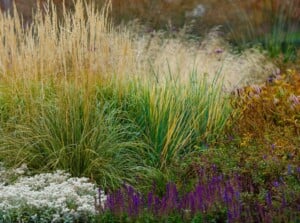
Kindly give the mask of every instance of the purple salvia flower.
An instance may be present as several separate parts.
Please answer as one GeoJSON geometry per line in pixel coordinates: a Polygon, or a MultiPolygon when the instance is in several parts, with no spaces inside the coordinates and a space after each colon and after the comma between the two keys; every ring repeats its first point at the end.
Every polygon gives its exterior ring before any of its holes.
{"type": "Polygon", "coordinates": [[[266,202],[269,207],[273,206],[272,205],[272,197],[270,192],[268,191],[266,195],[266,202]]]}
{"type": "Polygon", "coordinates": [[[227,183],[226,181],[226,185],[224,193],[225,193],[224,196],[224,200],[227,205],[229,205],[232,201],[233,196],[234,192],[233,188],[228,181],[227,183]]]}
{"type": "Polygon", "coordinates": [[[113,200],[112,212],[113,211],[115,213],[121,213],[125,210],[123,209],[124,205],[124,198],[121,190],[117,190],[119,191],[116,191],[116,193],[111,195],[113,200]]]}
{"type": "Polygon", "coordinates": [[[180,199],[180,203],[179,206],[180,210],[184,210],[185,208],[185,210],[189,208],[188,201],[188,194],[184,195],[186,196],[183,196],[181,200],[180,199]]]}
{"type": "Polygon", "coordinates": [[[205,185],[204,190],[204,196],[206,200],[210,200],[211,195],[212,195],[214,188],[214,186],[213,179],[211,180],[205,185]]]}
{"type": "Polygon", "coordinates": [[[152,205],[154,200],[154,196],[152,190],[150,193],[149,191],[147,198],[148,198],[147,201],[147,206],[149,210],[152,210],[152,205]]]}
{"type": "Polygon", "coordinates": [[[163,196],[161,200],[160,206],[160,210],[161,214],[168,214],[167,207],[167,197],[165,196],[163,196]]]}
{"type": "Polygon", "coordinates": [[[195,213],[196,211],[195,204],[195,200],[194,193],[189,193],[188,197],[188,201],[189,205],[188,205],[190,210],[191,210],[192,213],[195,213]]]}
{"type": "Polygon", "coordinates": [[[178,207],[179,201],[179,197],[176,185],[175,184],[171,184],[170,187],[171,191],[170,189],[171,195],[171,200],[173,205],[173,209],[179,208],[178,207]]]}
{"type": "Polygon", "coordinates": [[[127,195],[127,204],[128,202],[127,206],[128,204],[127,209],[128,209],[127,211],[129,215],[129,216],[133,216],[134,214],[134,204],[133,206],[134,198],[135,195],[133,187],[129,186],[125,186],[127,195]]]}
{"type": "Polygon", "coordinates": [[[237,206],[237,212],[236,217],[239,218],[241,217],[242,209],[242,205],[243,207],[242,201],[240,197],[240,192],[236,192],[237,206]]]}
{"type": "Polygon", "coordinates": [[[194,192],[194,197],[193,201],[195,202],[195,208],[198,210],[203,210],[203,205],[204,201],[203,197],[204,193],[204,187],[202,185],[198,185],[196,188],[196,190],[194,192]]]}
{"type": "Polygon", "coordinates": [[[161,203],[159,198],[157,197],[155,197],[154,204],[154,210],[155,214],[158,214],[159,210],[161,206],[161,204],[159,203],[161,203]]]}
{"type": "Polygon", "coordinates": [[[222,197],[223,192],[222,191],[221,185],[222,181],[222,177],[223,179],[222,175],[219,175],[217,178],[216,188],[216,192],[218,197],[222,197]]]}
{"type": "Polygon", "coordinates": [[[225,189],[224,193],[224,197],[223,198],[224,202],[228,205],[228,204],[230,201],[229,195],[227,190],[225,189]]]}
{"type": "Polygon", "coordinates": [[[109,194],[107,197],[107,199],[105,205],[105,206],[108,210],[113,211],[114,206],[114,202],[113,195],[109,194]]]}
{"type": "Polygon", "coordinates": [[[273,186],[277,188],[278,186],[279,188],[279,184],[280,185],[278,181],[274,181],[273,184],[273,186]]]}
{"type": "Polygon", "coordinates": [[[223,175],[219,175],[218,178],[218,179],[220,183],[223,179],[223,175]]]}
{"type": "Polygon", "coordinates": [[[173,197],[172,190],[172,183],[168,183],[166,187],[166,193],[164,197],[162,199],[163,212],[165,213],[169,213],[169,212],[172,208],[172,201],[173,197]]]}
{"type": "Polygon", "coordinates": [[[287,202],[284,194],[282,197],[281,207],[283,210],[286,206],[287,208],[287,202]]]}
{"type": "Polygon", "coordinates": [[[233,216],[230,210],[228,208],[227,213],[227,222],[230,222],[228,223],[233,222],[233,216]]]}
{"type": "Polygon", "coordinates": [[[137,194],[136,193],[133,197],[133,212],[134,216],[138,216],[139,214],[139,207],[142,203],[139,195],[137,194]]]}

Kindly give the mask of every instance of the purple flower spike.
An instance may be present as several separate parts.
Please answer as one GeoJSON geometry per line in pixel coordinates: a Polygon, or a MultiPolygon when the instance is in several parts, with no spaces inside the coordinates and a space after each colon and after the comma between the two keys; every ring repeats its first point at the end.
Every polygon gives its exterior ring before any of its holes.
{"type": "Polygon", "coordinates": [[[283,209],[287,206],[287,202],[285,196],[283,195],[282,199],[281,206],[283,209]]]}
{"type": "Polygon", "coordinates": [[[273,184],[273,186],[277,188],[278,186],[279,188],[279,184],[280,185],[278,181],[274,181],[273,184]]]}
{"type": "Polygon", "coordinates": [[[157,197],[155,197],[154,204],[154,210],[157,215],[159,210],[160,209],[161,203],[159,198],[157,197]]]}
{"type": "Polygon", "coordinates": [[[152,205],[154,200],[153,192],[149,192],[148,194],[147,205],[148,209],[152,210],[150,209],[152,209],[152,205]]]}
{"type": "Polygon", "coordinates": [[[138,216],[139,214],[139,208],[142,203],[140,199],[139,194],[138,196],[137,194],[133,196],[133,214],[134,216],[138,216]]]}
{"type": "Polygon", "coordinates": [[[269,207],[273,206],[272,205],[272,197],[270,192],[268,190],[266,197],[266,202],[269,207]]]}
{"type": "Polygon", "coordinates": [[[193,213],[197,212],[196,211],[195,204],[194,194],[192,193],[190,193],[189,198],[189,205],[192,212],[193,213]]]}

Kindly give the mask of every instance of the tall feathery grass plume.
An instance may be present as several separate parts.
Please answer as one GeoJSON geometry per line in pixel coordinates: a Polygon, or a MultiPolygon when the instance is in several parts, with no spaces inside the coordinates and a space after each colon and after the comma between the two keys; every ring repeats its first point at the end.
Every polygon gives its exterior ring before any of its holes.
{"type": "Polygon", "coordinates": [[[56,6],[50,2],[42,7],[38,7],[30,24],[24,24],[15,7],[13,15],[1,12],[0,17],[0,38],[2,39],[0,49],[1,60],[0,63],[0,69],[2,80],[28,80],[41,81],[46,80],[50,77],[56,79],[73,79],[80,83],[96,76],[104,79],[109,74],[117,74],[119,79],[123,76],[127,75],[133,71],[135,59],[132,43],[129,38],[129,34],[123,29],[121,33],[112,27],[109,15],[111,4],[109,1],[101,11],[97,11],[93,3],[87,4],[82,1],[76,1],[73,12],[63,7],[63,14],[62,19],[58,17],[56,6]]]}

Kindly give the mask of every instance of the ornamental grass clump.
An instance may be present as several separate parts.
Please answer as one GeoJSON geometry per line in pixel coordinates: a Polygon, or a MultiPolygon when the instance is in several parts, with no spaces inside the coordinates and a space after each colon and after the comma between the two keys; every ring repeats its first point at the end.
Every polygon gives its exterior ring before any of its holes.
{"type": "Polygon", "coordinates": [[[63,86],[59,83],[53,85],[36,83],[26,90],[20,89],[19,94],[14,94],[9,90],[2,92],[3,108],[5,112],[1,113],[1,125],[0,156],[9,166],[18,166],[25,162],[31,170],[46,172],[50,170],[64,169],[76,177],[85,176],[95,179],[102,188],[119,186],[124,180],[131,181],[136,173],[135,168],[140,165],[139,157],[134,152],[139,146],[135,139],[132,125],[123,119],[118,108],[114,107],[113,101],[105,101],[101,99],[101,88],[92,92],[82,89],[78,89],[70,83],[63,86]]]}
{"type": "Polygon", "coordinates": [[[142,141],[144,146],[139,153],[143,158],[145,166],[153,169],[148,175],[153,175],[153,181],[163,181],[163,187],[169,181],[173,181],[177,176],[173,170],[180,170],[184,168],[185,164],[184,160],[189,161],[199,150],[207,148],[207,144],[212,144],[216,142],[224,130],[227,122],[232,111],[228,99],[222,90],[223,83],[221,77],[216,78],[213,83],[209,82],[206,76],[197,78],[198,74],[195,72],[190,75],[190,79],[187,83],[178,82],[170,76],[160,80],[146,83],[138,82],[130,89],[129,93],[126,97],[127,104],[126,111],[130,120],[136,125],[136,129],[139,134],[137,138],[142,141]],[[162,172],[165,177],[161,177],[162,172]]]}

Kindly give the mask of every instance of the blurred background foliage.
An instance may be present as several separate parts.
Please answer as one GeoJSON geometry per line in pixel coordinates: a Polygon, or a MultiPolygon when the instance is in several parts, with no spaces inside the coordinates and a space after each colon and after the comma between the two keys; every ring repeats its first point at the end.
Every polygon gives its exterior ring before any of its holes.
{"type": "MultiPolygon", "coordinates": [[[[283,1],[277,0],[215,0],[112,0],[112,9],[111,13],[113,20],[116,24],[138,21],[145,29],[142,31],[151,32],[160,29],[173,33],[175,33],[185,27],[190,34],[200,37],[205,35],[213,26],[221,26],[225,37],[237,47],[235,48],[239,51],[249,46],[258,45],[267,50],[271,57],[275,57],[282,56],[283,62],[295,61],[299,51],[300,39],[300,24],[299,20],[300,16],[300,0],[294,0],[283,1]]],[[[25,21],[27,22],[31,20],[32,9],[36,8],[37,2],[34,0],[15,0],[18,11],[22,13],[25,21]]],[[[105,4],[106,0],[86,0],[93,3],[100,8],[105,4]]],[[[62,11],[62,0],[51,0],[56,4],[59,11],[62,11]]],[[[11,7],[7,0],[2,0],[1,9],[11,7]]],[[[69,0],[65,0],[67,7],[72,9],[73,1],[69,0]]],[[[41,5],[48,1],[42,0],[37,0],[41,5]]]]}

